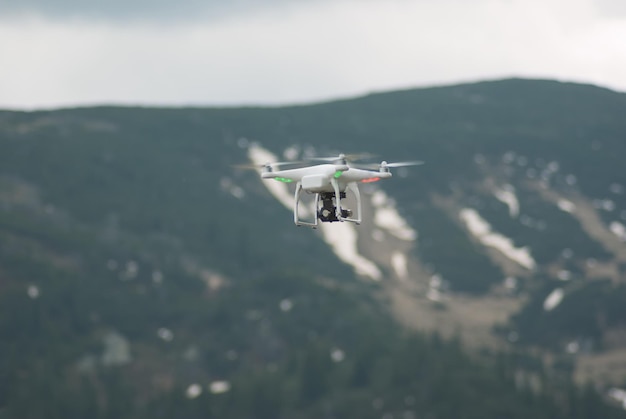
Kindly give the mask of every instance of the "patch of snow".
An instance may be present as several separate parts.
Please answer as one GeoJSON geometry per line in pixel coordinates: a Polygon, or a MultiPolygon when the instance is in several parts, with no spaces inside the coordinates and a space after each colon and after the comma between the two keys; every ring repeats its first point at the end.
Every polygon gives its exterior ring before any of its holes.
{"type": "Polygon", "coordinates": [[[384,239],[384,234],[381,230],[377,229],[373,229],[372,232],[372,237],[375,241],[382,242],[384,239]]]}
{"type": "Polygon", "coordinates": [[[539,230],[547,228],[546,227],[546,223],[543,221],[539,220],[535,220],[529,216],[525,214],[522,214],[519,219],[521,224],[525,226],[530,228],[534,228],[539,230]]]}
{"type": "Polygon", "coordinates": [[[541,181],[547,185],[550,181],[552,174],[552,173],[546,170],[545,170],[541,172],[541,181]]]}
{"type": "Polygon", "coordinates": [[[555,161],[551,161],[547,166],[547,170],[550,172],[554,173],[558,171],[560,167],[559,163],[555,161]]]}
{"type": "Polygon", "coordinates": [[[381,398],[377,398],[372,401],[372,407],[378,410],[382,409],[384,406],[384,400],[381,398]]]}
{"type": "Polygon", "coordinates": [[[245,192],[241,187],[237,186],[233,186],[233,187],[229,189],[229,191],[235,198],[239,199],[243,199],[245,196],[245,192]]]}
{"type": "Polygon", "coordinates": [[[498,189],[494,190],[494,194],[497,199],[505,204],[509,207],[509,213],[512,218],[518,217],[519,213],[519,202],[515,194],[515,190],[513,186],[507,183],[502,189],[498,189]]]}
{"type": "Polygon", "coordinates": [[[96,370],[98,363],[97,357],[91,354],[86,354],[77,361],[76,366],[79,372],[84,373],[92,373],[96,370]]]}
{"type": "Polygon", "coordinates": [[[512,151],[508,151],[503,155],[502,159],[505,164],[509,164],[513,162],[516,158],[516,154],[512,151]]]}
{"type": "Polygon", "coordinates": [[[575,341],[572,341],[567,344],[565,349],[568,354],[575,354],[579,352],[580,350],[580,346],[579,342],[575,341]]]}
{"type": "Polygon", "coordinates": [[[576,185],[577,181],[577,177],[575,175],[571,174],[570,174],[565,177],[565,179],[566,183],[570,186],[572,186],[576,185]]]}
{"type": "Polygon", "coordinates": [[[438,274],[434,274],[436,275],[432,275],[429,281],[429,286],[432,288],[437,289],[441,289],[443,286],[443,278],[438,274]]]}
{"type": "Polygon", "coordinates": [[[512,291],[516,290],[518,281],[517,278],[513,277],[506,277],[504,281],[504,286],[507,290],[512,291]]]}
{"type": "Polygon", "coordinates": [[[594,208],[599,209],[606,210],[604,211],[610,212],[614,211],[616,207],[615,202],[609,199],[594,199],[593,204],[594,208]]]}
{"type": "Polygon", "coordinates": [[[132,280],[136,278],[138,274],[139,270],[139,265],[136,261],[132,260],[127,262],[125,268],[123,272],[121,272],[120,277],[121,280],[132,280]]]}
{"type": "Polygon", "coordinates": [[[562,249],[561,256],[566,259],[570,259],[572,258],[574,254],[573,250],[569,248],[562,249]]]}
{"type": "Polygon", "coordinates": [[[609,226],[610,231],[614,234],[622,241],[626,242],[626,225],[625,227],[622,223],[615,221],[613,221],[609,226]]]}
{"type": "Polygon", "coordinates": [[[355,226],[351,223],[345,222],[340,223],[321,223],[320,228],[324,239],[331,247],[339,259],[352,266],[357,274],[376,280],[382,279],[382,273],[376,264],[372,262],[358,253],[357,244],[357,234],[355,226]]]}
{"type": "Polygon", "coordinates": [[[249,145],[249,140],[245,138],[242,137],[238,139],[237,142],[238,147],[244,149],[248,147],[249,145]]]}
{"type": "Polygon", "coordinates": [[[288,160],[296,160],[298,157],[300,151],[298,147],[296,146],[292,146],[287,148],[283,151],[283,156],[288,160]]]}
{"type": "Polygon", "coordinates": [[[160,284],[163,282],[164,276],[162,272],[158,270],[154,270],[152,274],[152,280],[154,284],[160,284]]]}
{"type": "Polygon", "coordinates": [[[189,386],[186,390],[185,395],[188,399],[194,399],[201,395],[202,391],[202,387],[199,384],[195,383],[189,386]]]}
{"type": "Polygon", "coordinates": [[[223,190],[229,193],[238,199],[243,199],[245,196],[245,191],[240,187],[234,184],[234,182],[229,178],[225,177],[220,180],[220,185],[223,190]]]}
{"type": "Polygon", "coordinates": [[[460,217],[472,235],[474,235],[483,245],[494,248],[498,250],[507,257],[527,269],[531,270],[535,268],[536,264],[527,247],[517,248],[514,246],[512,240],[498,233],[493,232],[490,225],[473,209],[465,208],[460,211],[460,217]]]}
{"type": "Polygon", "coordinates": [[[407,279],[408,275],[407,260],[406,255],[400,252],[394,252],[391,256],[391,264],[398,278],[403,279],[407,279]]]}
{"type": "Polygon", "coordinates": [[[284,299],[280,301],[279,306],[282,312],[289,312],[293,307],[293,302],[289,299],[284,299]]]}
{"type": "Polygon", "coordinates": [[[469,100],[471,104],[476,105],[482,104],[486,102],[487,99],[483,96],[478,94],[473,94],[469,96],[469,100]]]}
{"type": "Polygon", "coordinates": [[[189,362],[193,362],[197,361],[200,357],[200,352],[197,346],[193,345],[191,346],[190,346],[183,352],[182,357],[185,361],[189,362]]]}
{"type": "Polygon", "coordinates": [[[438,290],[433,288],[430,288],[427,293],[426,296],[428,300],[435,302],[439,302],[443,301],[443,297],[442,293],[438,290]]]}
{"type": "Polygon", "coordinates": [[[171,342],[174,338],[174,334],[173,333],[170,329],[164,328],[159,328],[157,331],[157,336],[161,339],[167,342],[171,342]]]}
{"type": "Polygon", "coordinates": [[[559,199],[557,203],[558,208],[563,211],[566,212],[571,213],[575,212],[576,208],[575,204],[572,202],[568,200],[563,199],[559,199]]]}
{"type": "Polygon", "coordinates": [[[40,290],[37,286],[33,285],[29,285],[27,289],[27,295],[32,299],[37,299],[40,295],[40,290]]]}
{"type": "Polygon", "coordinates": [[[608,392],[608,396],[612,399],[620,403],[621,403],[623,409],[626,409],[626,390],[618,388],[610,388],[608,392]]]}
{"type": "Polygon", "coordinates": [[[395,208],[379,208],[376,209],[374,219],[374,223],[379,227],[386,230],[398,238],[407,241],[414,241],[417,236],[416,232],[408,226],[408,224],[400,217],[395,208]]]}
{"type": "Polygon", "coordinates": [[[562,301],[564,296],[564,292],[562,288],[556,288],[547,297],[544,302],[543,307],[545,311],[550,311],[557,307],[562,301]]]}
{"type": "Polygon", "coordinates": [[[101,359],[101,363],[105,366],[118,366],[125,365],[131,362],[130,345],[127,339],[116,331],[111,331],[106,334],[102,338],[104,346],[104,350],[101,359]]]}
{"type": "Polygon", "coordinates": [[[379,190],[376,190],[371,196],[371,200],[372,204],[376,207],[380,207],[390,203],[390,199],[389,198],[383,191],[379,190]]]}
{"type": "Polygon", "coordinates": [[[330,356],[332,360],[332,361],[337,363],[342,362],[345,358],[345,352],[342,350],[338,348],[333,348],[331,351],[330,356]]]}
{"type": "Polygon", "coordinates": [[[234,350],[232,349],[226,352],[226,358],[230,361],[234,361],[238,359],[238,353],[234,350]]]}
{"type": "Polygon", "coordinates": [[[198,273],[199,276],[206,285],[209,290],[214,292],[220,290],[224,286],[226,282],[225,278],[218,274],[214,272],[207,269],[200,269],[198,273]]]}
{"type": "Polygon", "coordinates": [[[573,274],[569,271],[567,270],[560,270],[557,274],[557,278],[562,281],[568,281],[571,279],[572,275],[573,274]]]}
{"type": "Polygon", "coordinates": [[[374,224],[378,227],[389,232],[391,234],[400,239],[407,241],[414,241],[417,237],[417,232],[409,226],[407,222],[400,216],[389,197],[382,190],[378,190],[372,194],[371,201],[375,211],[374,220],[374,224]]]}
{"type": "Polygon", "coordinates": [[[615,194],[619,194],[620,195],[624,193],[624,187],[620,184],[616,183],[612,183],[609,188],[610,191],[615,194]]]}
{"type": "Polygon", "coordinates": [[[262,319],[263,317],[263,315],[261,311],[257,310],[248,310],[245,315],[248,320],[253,321],[258,321],[262,319]]]}
{"type": "Polygon", "coordinates": [[[304,158],[308,158],[317,156],[317,151],[314,146],[309,145],[305,147],[302,152],[302,157],[304,158]]]}
{"type": "Polygon", "coordinates": [[[56,208],[51,204],[48,204],[44,205],[44,212],[48,215],[52,215],[56,212],[56,208]]]}
{"type": "Polygon", "coordinates": [[[214,381],[210,383],[209,387],[209,391],[213,394],[220,394],[225,393],[229,391],[231,387],[230,383],[227,381],[214,381]]]}

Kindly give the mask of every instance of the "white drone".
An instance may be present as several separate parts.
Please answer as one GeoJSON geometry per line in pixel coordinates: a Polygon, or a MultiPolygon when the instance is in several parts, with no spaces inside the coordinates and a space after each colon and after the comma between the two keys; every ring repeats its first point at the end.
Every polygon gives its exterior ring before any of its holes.
{"type": "MultiPolygon", "coordinates": [[[[340,153],[337,157],[313,158],[309,160],[324,161],[329,163],[284,170],[275,170],[274,167],[292,164],[297,164],[302,162],[279,162],[262,164],[261,177],[287,183],[295,182],[294,222],[298,227],[303,225],[317,228],[318,220],[322,222],[352,222],[358,224],[362,222],[361,199],[357,183],[370,183],[392,177],[390,168],[419,165],[424,163],[419,161],[412,161],[388,163],[384,160],[380,164],[352,165],[347,162],[362,157],[358,155],[348,156],[340,153]],[[302,220],[299,215],[299,206],[303,191],[315,195],[314,206],[315,219],[311,222],[302,220]],[[342,207],[342,199],[346,197],[346,190],[351,190],[356,199],[357,209],[356,218],[352,218],[353,211],[342,207]]],[[[240,166],[239,167],[250,168],[250,166],[240,166]]]]}

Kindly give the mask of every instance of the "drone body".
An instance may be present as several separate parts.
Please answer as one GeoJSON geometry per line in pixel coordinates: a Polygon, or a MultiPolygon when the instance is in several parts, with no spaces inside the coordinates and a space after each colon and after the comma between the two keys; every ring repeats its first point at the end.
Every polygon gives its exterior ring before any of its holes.
{"type": "Polygon", "coordinates": [[[374,182],[384,178],[388,178],[392,176],[389,171],[376,171],[366,170],[350,167],[344,164],[321,164],[318,165],[294,169],[276,171],[270,170],[265,171],[260,175],[265,179],[275,179],[286,183],[297,182],[301,184],[303,190],[310,193],[326,193],[337,192],[337,187],[340,192],[345,192],[349,185],[352,183],[360,182],[365,183],[374,182]]]}
{"type": "Polygon", "coordinates": [[[374,182],[393,177],[388,168],[422,164],[422,162],[410,162],[388,163],[384,161],[377,165],[365,165],[360,168],[354,165],[348,164],[348,158],[343,153],[338,156],[330,158],[318,158],[314,160],[330,161],[329,163],[284,170],[274,170],[274,166],[297,163],[298,162],[268,163],[264,165],[261,175],[262,179],[272,179],[286,183],[295,183],[294,222],[298,227],[304,225],[316,228],[319,222],[352,222],[358,224],[362,222],[361,199],[358,184],[374,182]],[[299,208],[303,192],[315,194],[314,205],[315,220],[307,221],[300,218],[299,208]],[[356,216],[353,217],[353,211],[342,206],[342,201],[349,190],[356,197],[356,216]]]}
{"type": "Polygon", "coordinates": [[[265,171],[261,175],[263,179],[274,179],[287,183],[296,182],[294,209],[294,223],[299,226],[304,225],[310,226],[315,228],[318,224],[318,220],[325,222],[346,221],[361,224],[361,200],[357,182],[372,182],[393,176],[389,171],[372,171],[349,167],[344,161],[337,164],[323,164],[295,169],[275,171],[271,170],[271,166],[266,166],[265,171]],[[299,207],[302,191],[315,194],[315,209],[316,217],[313,222],[301,220],[299,212],[299,207]],[[341,200],[346,197],[346,190],[350,190],[355,195],[357,203],[357,215],[353,219],[351,210],[342,207],[341,200]]]}

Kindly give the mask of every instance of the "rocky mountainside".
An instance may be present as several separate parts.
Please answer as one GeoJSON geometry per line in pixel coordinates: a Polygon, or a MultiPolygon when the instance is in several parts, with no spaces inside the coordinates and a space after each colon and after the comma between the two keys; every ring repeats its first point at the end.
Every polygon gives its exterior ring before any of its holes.
{"type": "MultiPolygon", "coordinates": [[[[510,80],[374,94],[365,97],[303,106],[213,109],[195,108],[166,109],[102,107],[30,112],[0,111],[0,418],[53,416],[150,417],[161,415],[236,417],[327,417],[403,415],[442,417],[528,415],[597,417],[605,402],[621,403],[620,388],[626,385],[626,169],[626,95],[592,86],[546,81],[510,80]],[[261,178],[256,173],[234,169],[234,164],[334,155],[339,152],[368,152],[379,160],[425,160],[425,166],[397,169],[390,180],[362,186],[365,220],[359,227],[346,223],[323,224],[318,230],[293,226],[291,185],[261,178]],[[500,388],[502,403],[480,402],[466,390],[475,386],[478,392],[500,388]],[[39,392],[47,394],[39,408],[28,402],[39,392]],[[597,387],[571,390],[590,379],[597,387]]],[[[602,411],[601,416],[621,414],[618,410],[602,411]]]]}

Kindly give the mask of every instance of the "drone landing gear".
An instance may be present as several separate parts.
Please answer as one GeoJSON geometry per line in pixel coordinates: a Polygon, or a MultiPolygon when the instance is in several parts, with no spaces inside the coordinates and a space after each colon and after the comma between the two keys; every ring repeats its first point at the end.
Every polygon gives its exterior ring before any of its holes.
{"type": "Polygon", "coordinates": [[[304,225],[316,228],[318,224],[318,220],[322,222],[341,222],[345,221],[352,222],[357,224],[361,224],[361,200],[358,186],[354,183],[348,184],[347,189],[351,190],[355,195],[357,206],[357,218],[351,218],[353,214],[352,210],[342,208],[341,204],[341,200],[346,198],[346,192],[340,192],[336,181],[332,178],[331,182],[336,192],[323,192],[315,194],[314,210],[315,218],[313,222],[309,222],[301,220],[299,214],[299,206],[302,190],[301,182],[296,183],[294,210],[294,223],[298,226],[304,225]]]}

